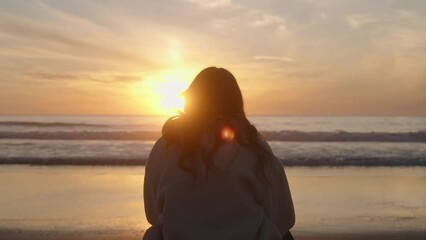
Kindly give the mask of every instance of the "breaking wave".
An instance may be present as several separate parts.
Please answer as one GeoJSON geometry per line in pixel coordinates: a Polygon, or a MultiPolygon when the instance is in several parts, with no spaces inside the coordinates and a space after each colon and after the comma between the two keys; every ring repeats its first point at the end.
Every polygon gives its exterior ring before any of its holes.
{"type": "Polygon", "coordinates": [[[57,122],[39,122],[19,121],[0,121],[0,126],[13,126],[34,127],[106,127],[109,125],[98,124],[78,123],[57,122]]]}
{"type": "MultiPolygon", "coordinates": [[[[286,158],[285,160],[281,160],[284,166],[337,166],[335,167],[343,166],[363,166],[370,167],[377,166],[426,166],[426,156],[422,158],[388,158],[384,157],[356,158],[351,157],[345,158],[322,158],[310,157],[286,158]]],[[[19,157],[0,157],[0,164],[18,164],[41,165],[109,165],[113,166],[128,165],[140,165],[142,166],[146,164],[146,158],[116,158],[94,157],[54,158],[41,158],[19,157]]]]}
{"type": "Polygon", "coordinates": [[[325,132],[314,132],[292,131],[271,131],[269,132],[262,132],[263,136],[268,140],[275,141],[299,141],[328,142],[345,142],[349,141],[356,142],[426,142],[426,131],[389,133],[391,132],[349,132],[345,131],[325,132]]]}
{"type": "MultiPolygon", "coordinates": [[[[344,131],[326,132],[314,132],[292,131],[265,131],[261,133],[267,140],[272,141],[306,142],[426,142],[426,131],[389,133],[390,132],[370,132],[366,133],[362,132],[348,132],[344,131]]],[[[74,140],[157,140],[162,135],[158,132],[140,131],[70,131],[72,132],[58,131],[51,132],[39,131],[17,132],[2,131],[0,134],[0,139],[47,139],[74,140]]]]}

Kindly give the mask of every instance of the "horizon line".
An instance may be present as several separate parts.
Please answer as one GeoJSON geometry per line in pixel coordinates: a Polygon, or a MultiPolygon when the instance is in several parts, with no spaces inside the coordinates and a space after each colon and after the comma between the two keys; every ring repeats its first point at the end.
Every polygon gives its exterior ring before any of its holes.
{"type": "MultiPolygon", "coordinates": [[[[421,114],[417,115],[412,114],[408,115],[402,114],[398,115],[398,114],[392,115],[394,114],[384,115],[386,114],[380,115],[356,114],[350,114],[346,115],[342,114],[326,114],[322,115],[322,114],[317,115],[309,114],[250,114],[246,114],[247,117],[426,117],[426,115],[421,114]]],[[[178,114],[174,115],[147,114],[4,114],[0,113],[0,117],[7,116],[53,116],[79,116],[83,117],[85,116],[108,117],[158,117],[169,118],[174,116],[178,116],[178,114]]]]}

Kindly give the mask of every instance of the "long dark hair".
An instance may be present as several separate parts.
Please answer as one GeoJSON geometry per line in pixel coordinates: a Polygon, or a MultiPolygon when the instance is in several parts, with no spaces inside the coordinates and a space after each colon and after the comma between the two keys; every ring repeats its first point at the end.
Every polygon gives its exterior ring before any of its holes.
{"type": "Polygon", "coordinates": [[[184,111],[180,115],[169,118],[164,125],[162,130],[162,134],[167,143],[175,145],[183,152],[179,158],[178,163],[181,168],[195,175],[195,167],[200,161],[205,163],[206,170],[217,170],[212,160],[217,149],[226,141],[230,138],[237,141],[240,146],[246,146],[254,150],[258,158],[257,169],[264,177],[264,164],[269,158],[271,154],[270,150],[260,142],[264,140],[257,130],[248,120],[244,111],[243,97],[240,89],[234,76],[227,70],[223,68],[210,67],[201,71],[195,78],[184,94],[185,98],[185,104],[184,111]],[[201,138],[206,134],[213,137],[213,146],[206,150],[201,145],[201,138]]]}

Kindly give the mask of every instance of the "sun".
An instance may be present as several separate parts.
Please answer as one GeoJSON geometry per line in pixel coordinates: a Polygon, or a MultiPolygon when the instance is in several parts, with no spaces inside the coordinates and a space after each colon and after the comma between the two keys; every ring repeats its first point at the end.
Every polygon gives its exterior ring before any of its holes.
{"type": "Polygon", "coordinates": [[[170,116],[175,115],[184,109],[184,98],[183,93],[188,87],[192,80],[194,72],[187,69],[172,69],[154,73],[146,76],[139,86],[135,90],[142,94],[141,103],[148,108],[147,110],[152,113],[157,115],[170,116]]]}
{"type": "Polygon", "coordinates": [[[182,93],[186,89],[186,85],[184,82],[174,81],[171,81],[156,85],[159,87],[158,91],[160,96],[158,97],[160,98],[159,105],[158,107],[163,110],[165,114],[171,114],[176,113],[180,111],[183,111],[184,107],[184,101],[185,101],[182,93]]]}

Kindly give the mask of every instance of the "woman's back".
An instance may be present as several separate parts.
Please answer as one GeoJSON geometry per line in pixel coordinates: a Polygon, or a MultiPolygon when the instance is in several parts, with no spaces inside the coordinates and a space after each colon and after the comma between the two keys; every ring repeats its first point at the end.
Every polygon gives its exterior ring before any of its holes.
{"type": "Polygon", "coordinates": [[[283,183],[283,169],[276,158],[271,159],[271,164],[265,170],[273,182],[268,182],[258,176],[256,155],[254,151],[246,147],[239,146],[234,142],[225,142],[216,152],[213,158],[215,170],[207,170],[201,160],[193,174],[184,170],[178,165],[178,160],[181,155],[179,148],[168,145],[164,139],[160,139],[154,148],[148,161],[145,182],[145,206],[147,213],[151,212],[151,216],[147,214],[148,219],[153,226],[145,239],[241,239],[282,239],[282,231],[287,232],[291,226],[277,226],[281,219],[276,217],[277,213],[294,220],[294,214],[289,210],[284,198],[286,194],[286,179],[283,183]],[[276,206],[272,210],[270,206],[276,206]]]}

